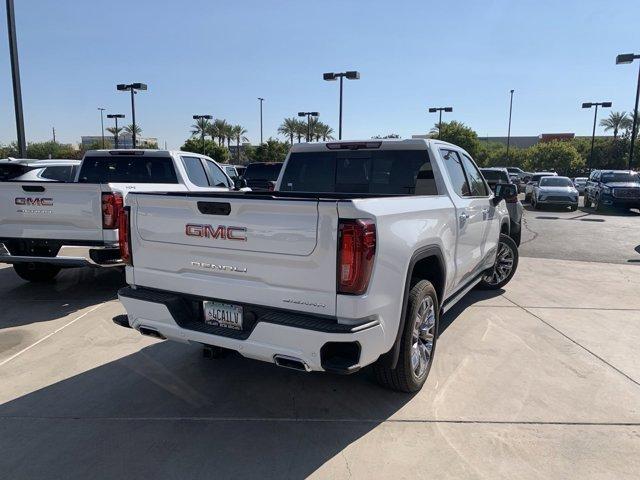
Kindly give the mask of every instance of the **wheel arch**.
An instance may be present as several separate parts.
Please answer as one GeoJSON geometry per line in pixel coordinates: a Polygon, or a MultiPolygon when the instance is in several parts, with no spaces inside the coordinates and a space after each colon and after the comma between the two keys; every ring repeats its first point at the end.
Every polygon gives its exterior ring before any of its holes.
{"type": "Polygon", "coordinates": [[[386,363],[389,368],[395,368],[398,360],[400,348],[400,343],[405,324],[405,320],[408,303],[409,293],[414,284],[423,279],[429,280],[435,288],[438,299],[438,309],[442,305],[446,281],[446,266],[441,248],[437,245],[430,245],[418,249],[412,256],[410,260],[406,275],[402,304],[400,320],[394,343],[390,350],[381,356],[381,361],[386,363]]]}

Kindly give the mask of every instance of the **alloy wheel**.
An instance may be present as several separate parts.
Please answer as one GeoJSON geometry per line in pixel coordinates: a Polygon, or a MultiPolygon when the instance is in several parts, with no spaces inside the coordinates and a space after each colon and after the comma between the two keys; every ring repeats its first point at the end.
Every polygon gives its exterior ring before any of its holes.
{"type": "Polygon", "coordinates": [[[433,346],[436,320],[434,303],[432,297],[428,296],[422,300],[414,319],[411,348],[411,367],[414,374],[417,378],[422,377],[427,370],[432,357],[433,346]]]}
{"type": "Polygon", "coordinates": [[[514,253],[510,247],[505,242],[499,242],[497,257],[492,271],[483,278],[485,282],[490,285],[497,285],[508,277],[513,269],[514,261],[514,253]]]}

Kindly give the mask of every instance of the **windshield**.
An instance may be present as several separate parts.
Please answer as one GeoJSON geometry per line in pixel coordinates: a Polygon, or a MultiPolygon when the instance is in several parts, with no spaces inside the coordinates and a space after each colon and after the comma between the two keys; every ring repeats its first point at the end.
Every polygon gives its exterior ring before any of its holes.
{"type": "Polygon", "coordinates": [[[543,177],[540,181],[540,187],[569,187],[574,186],[572,182],[569,178],[563,177],[543,177]]]}
{"type": "Polygon", "coordinates": [[[487,181],[501,181],[509,184],[509,176],[504,171],[496,170],[485,169],[481,169],[482,174],[487,181]]]}
{"type": "Polygon", "coordinates": [[[282,163],[255,163],[247,166],[247,168],[244,174],[244,178],[248,180],[266,180],[273,181],[277,180],[280,170],[282,166],[282,163]]]}
{"type": "Polygon", "coordinates": [[[574,183],[586,183],[587,179],[586,177],[578,177],[574,179],[574,183]]]}
{"type": "Polygon", "coordinates": [[[602,173],[601,182],[605,183],[620,182],[640,182],[640,178],[638,174],[634,172],[606,172],[602,173]]]}
{"type": "Polygon", "coordinates": [[[150,183],[173,184],[178,183],[172,159],[168,157],[161,157],[133,155],[104,156],[86,157],[82,164],[78,182],[83,183],[150,183]]]}
{"type": "Polygon", "coordinates": [[[281,184],[280,190],[285,191],[312,192],[361,193],[433,195],[437,194],[434,176],[428,153],[424,150],[380,150],[376,151],[340,151],[293,153],[290,157],[281,184]]]}
{"type": "Polygon", "coordinates": [[[538,182],[543,178],[549,176],[551,176],[551,174],[546,173],[544,174],[537,174],[532,176],[531,179],[532,182],[538,182]]]}

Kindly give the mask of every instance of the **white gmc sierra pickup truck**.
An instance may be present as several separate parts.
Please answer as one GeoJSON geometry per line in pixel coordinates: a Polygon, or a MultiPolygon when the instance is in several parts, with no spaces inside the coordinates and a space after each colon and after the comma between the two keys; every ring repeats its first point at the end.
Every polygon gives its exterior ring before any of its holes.
{"type": "Polygon", "coordinates": [[[206,349],[231,349],[247,357],[299,370],[350,373],[372,363],[379,381],[389,388],[410,392],[420,390],[428,375],[435,350],[440,315],[478,284],[486,288],[500,288],[512,278],[518,263],[518,250],[509,236],[509,219],[504,200],[517,194],[513,185],[499,185],[494,196],[470,156],[462,149],[437,140],[407,140],[294,144],[285,162],[273,192],[129,194],[123,217],[123,256],[129,264],[126,271],[128,286],[118,292],[127,314],[114,317],[114,322],[154,337],[204,345],[206,349]]]}
{"type": "Polygon", "coordinates": [[[119,249],[118,221],[127,193],[135,191],[228,191],[236,186],[212,159],[198,154],[157,150],[100,150],[86,152],[73,183],[45,181],[12,181],[0,183],[0,262],[13,264],[16,274],[28,281],[51,281],[62,268],[89,266],[122,266],[119,249]]]}

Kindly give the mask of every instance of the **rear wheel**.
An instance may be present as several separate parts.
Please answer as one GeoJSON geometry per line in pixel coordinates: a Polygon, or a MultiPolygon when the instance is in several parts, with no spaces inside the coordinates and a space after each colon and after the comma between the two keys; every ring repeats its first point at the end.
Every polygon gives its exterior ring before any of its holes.
{"type": "Polygon", "coordinates": [[[401,340],[399,356],[396,367],[392,369],[386,366],[382,359],[374,364],[374,369],[377,381],[386,388],[409,393],[419,391],[425,383],[431,367],[437,338],[437,329],[439,317],[439,309],[437,295],[433,286],[428,280],[421,280],[412,287],[409,296],[406,315],[401,340]]]}
{"type": "Polygon", "coordinates": [[[588,196],[585,191],[584,198],[584,206],[585,208],[589,208],[591,207],[591,203],[588,196]]]}
{"type": "Polygon", "coordinates": [[[518,264],[519,256],[518,249],[514,241],[508,235],[500,234],[496,259],[493,267],[486,272],[478,286],[483,289],[491,290],[500,289],[509,282],[515,273],[518,264]]]}
{"type": "Polygon", "coordinates": [[[594,206],[595,211],[602,211],[602,206],[600,201],[600,197],[599,196],[595,198],[593,208],[594,206]]]}
{"type": "Polygon", "coordinates": [[[17,263],[13,265],[16,274],[26,281],[35,282],[45,282],[52,281],[57,275],[61,269],[57,266],[43,263],[17,263]]]}

